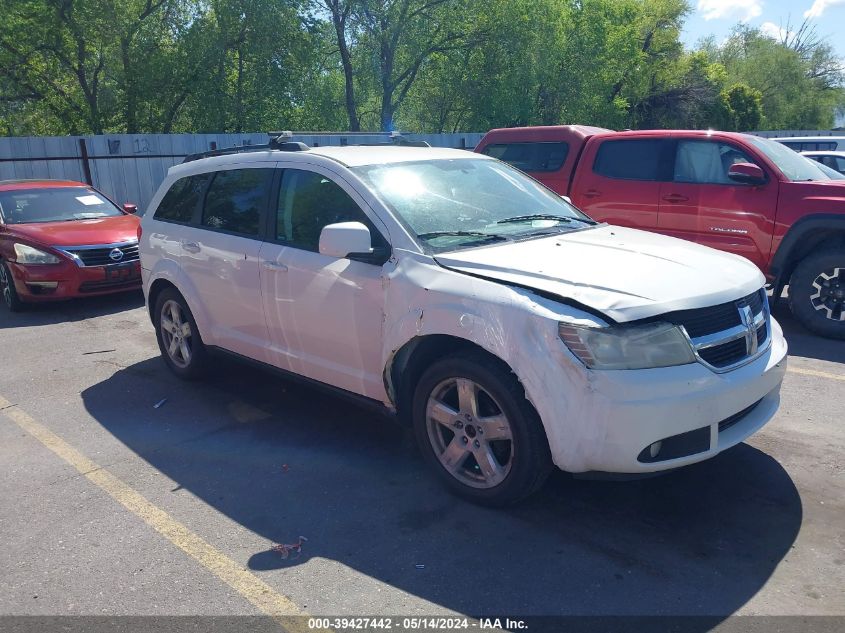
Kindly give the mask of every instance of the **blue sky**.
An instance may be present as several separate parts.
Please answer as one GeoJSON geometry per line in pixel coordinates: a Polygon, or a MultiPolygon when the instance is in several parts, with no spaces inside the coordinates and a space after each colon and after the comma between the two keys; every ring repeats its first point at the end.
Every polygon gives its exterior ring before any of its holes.
{"type": "Polygon", "coordinates": [[[807,16],[816,27],[817,33],[834,46],[840,56],[845,58],[845,0],[690,0],[694,10],[687,19],[682,38],[687,46],[691,47],[702,37],[713,34],[721,42],[738,22],[744,22],[774,35],[789,23],[796,29],[807,16]]]}

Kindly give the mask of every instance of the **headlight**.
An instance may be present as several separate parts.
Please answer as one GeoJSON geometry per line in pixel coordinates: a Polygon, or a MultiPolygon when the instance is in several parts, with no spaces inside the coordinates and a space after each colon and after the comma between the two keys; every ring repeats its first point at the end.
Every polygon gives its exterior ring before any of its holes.
{"type": "Polygon", "coordinates": [[[55,264],[61,261],[57,256],[45,252],[25,244],[15,243],[14,248],[17,262],[23,264],[55,264]]]}
{"type": "Polygon", "coordinates": [[[655,323],[643,325],[606,327],[602,328],[577,326],[566,323],[559,323],[559,336],[573,353],[589,368],[607,370],[656,368],[681,365],[695,362],[695,358],[689,342],[677,326],[667,323],[655,323]]]}

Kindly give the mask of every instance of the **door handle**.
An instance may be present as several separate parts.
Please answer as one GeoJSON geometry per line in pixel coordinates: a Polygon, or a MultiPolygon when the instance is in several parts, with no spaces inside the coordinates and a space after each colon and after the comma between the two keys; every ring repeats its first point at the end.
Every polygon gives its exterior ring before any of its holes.
{"type": "Polygon", "coordinates": [[[285,265],[277,262],[269,261],[262,262],[262,266],[265,270],[277,272],[286,272],[289,268],[285,265]]]}
{"type": "Polygon", "coordinates": [[[689,198],[685,196],[678,194],[669,194],[662,197],[663,200],[672,203],[685,202],[689,200],[689,198]]]}
{"type": "Polygon", "coordinates": [[[180,244],[183,250],[192,253],[196,253],[200,252],[201,248],[197,242],[182,240],[180,244]]]}
{"type": "Polygon", "coordinates": [[[597,190],[593,189],[592,189],[585,191],[584,196],[586,198],[595,198],[600,196],[601,192],[597,190]]]}

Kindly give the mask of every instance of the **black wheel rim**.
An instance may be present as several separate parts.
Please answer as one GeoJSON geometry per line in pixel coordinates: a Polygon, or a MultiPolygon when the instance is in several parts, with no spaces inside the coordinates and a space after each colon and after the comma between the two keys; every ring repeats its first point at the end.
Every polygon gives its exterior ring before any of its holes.
{"type": "Polygon", "coordinates": [[[826,319],[839,322],[845,321],[845,268],[833,268],[819,274],[811,283],[812,293],[809,299],[811,304],[815,311],[821,313],[826,319]]]}

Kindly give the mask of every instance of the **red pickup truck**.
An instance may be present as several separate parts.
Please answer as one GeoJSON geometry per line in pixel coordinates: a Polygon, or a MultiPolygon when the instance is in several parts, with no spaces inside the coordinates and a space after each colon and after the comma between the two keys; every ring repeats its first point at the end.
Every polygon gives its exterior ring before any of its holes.
{"type": "Polygon", "coordinates": [[[572,202],[595,220],[671,235],[744,256],[760,267],[771,283],[776,301],[788,283],[790,307],[798,320],[809,329],[824,336],[845,339],[845,180],[836,180],[816,164],[776,141],[739,133],[665,130],[616,132],[600,128],[571,125],[490,130],[475,150],[500,159],[526,172],[572,202]]]}

